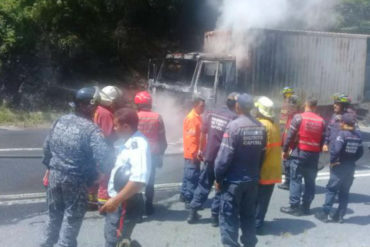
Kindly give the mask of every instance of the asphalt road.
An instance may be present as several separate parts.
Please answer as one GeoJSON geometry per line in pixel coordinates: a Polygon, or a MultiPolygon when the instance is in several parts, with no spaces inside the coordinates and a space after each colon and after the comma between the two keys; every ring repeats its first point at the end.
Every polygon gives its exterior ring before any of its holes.
{"type": "MultiPolygon", "coordinates": [[[[44,140],[48,133],[49,129],[28,129],[24,130],[12,129],[0,129],[0,191],[0,195],[34,193],[45,191],[41,182],[45,169],[40,157],[42,155],[41,148],[44,140]],[[5,156],[15,156],[12,158],[1,158],[5,156]],[[13,158],[17,156],[26,158],[13,158]]],[[[165,156],[163,168],[159,169],[158,170],[156,182],[160,184],[177,183],[181,181],[182,175],[183,160],[181,154],[169,154],[165,156]]],[[[177,150],[180,150],[178,145],[170,145],[169,150],[172,153],[177,150]]]]}
{"type": "MultiPolygon", "coordinates": [[[[32,193],[43,192],[44,190],[41,182],[45,169],[41,162],[41,157],[42,153],[40,149],[49,130],[45,129],[0,129],[0,196],[2,195],[32,193]],[[5,156],[15,156],[12,158],[1,158],[5,156]],[[26,158],[13,158],[17,156],[26,158]]],[[[162,168],[157,170],[156,184],[169,184],[181,182],[183,170],[183,159],[181,154],[173,154],[181,149],[178,144],[170,144],[168,150],[171,154],[166,155],[164,159],[164,164],[162,168]]],[[[370,151],[365,147],[365,156],[357,163],[357,170],[370,170],[370,151]]],[[[320,161],[322,165],[328,164],[328,155],[322,154],[320,161]]],[[[364,133],[365,140],[370,141],[370,134],[364,133]]],[[[327,167],[322,171],[327,173],[327,167]]]]}
{"type": "MultiPolygon", "coordinates": [[[[349,208],[345,223],[341,225],[332,223],[324,224],[316,220],[313,215],[301,217],[294,217],[280,213],[279,208],[288,204],[288,192],[275,189],[266,220],[265,234],[259,237],[259,246],[283,247],[290,246],[315,247],[319,246],[338,247],[370,247],[370,206],[369,178],[370,174],[370,153],[366,147],[364,156],[357,164],[357,176],[351,191],[349,208]]],[[[34,200],[20,200],[24,194],[41,192],[45,191],[41,184],[41,179],[45,169],[41,163],[41,158],[0,158],[0,246],[20,247],[25,246],[39,246],[47,217],[45,198],[38,198],[34,200]],[[2,200],[3,195],[13,195],[13,199],[2,200]]],[[[172,185],[165,189],[158,189],[156,193],[156,214],[137,226],[133,235],[143,246],[150,247],[194,246],[215,247],[221,246],[219,234],[219,230],[210,226],[210,212],[207,208],[201,212],[202,218],[197,225],[188,225],[185,221],[188,214],[183,204],[178,202],[178,188],[172,184],[181,182],[182,175],[183,159],[181,155],[166,155],[163,168],[158,170],[157,177],[157,185],[172,185]]],[[[40,148],[47,133],[48,129],[36,129],[18,130],[0,129],[0,156],[8,155],[37,156],[41,154],[40,148]],[[8,149],[21,148],[15,152],[8,149]]],[[[84,221],[79,238],[79,246],[84,247],[103,246],[104,239],[103,235],[104,219],[95,212],[89,212],[84,221]]],[[[328,171],[325,167],[319,174],[317,184],[317,194],[312,206],[313,213],[318,211],[324,200],[325,188],[328,178],[328,171]]],[[[328,156],[322,155],[320,162],[326,165],[328,156]]],[[[365,141],[370,141],[370,135],[365,133],[365,141]]],[[[205,208],[211,204],[209,200],[205,208]]]]}

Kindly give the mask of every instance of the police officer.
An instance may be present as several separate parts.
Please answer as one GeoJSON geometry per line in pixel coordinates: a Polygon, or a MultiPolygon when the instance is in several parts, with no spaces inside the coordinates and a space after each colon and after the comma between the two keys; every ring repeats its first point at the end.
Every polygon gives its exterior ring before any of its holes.
{"type": "MultiPolygon", "coordinates": [[[[292,120],[295,114],[299,113],[299,99],[297,95],[293,95],[289,97],[288,102],[288,106],[287,121],[284,130],[282,134],[282,142],[283,144],[287,136],[291,123],[292,120]]],[[[284,183],[278,185],[278,188],[286,190],[289,190],[290,182],[290,158],[288,157],[288,158],[283,160],[284,173],[285,177],[284,183]]],[[[291,143],[291,145],[288,152],[290,152],[294,149],[295,143],[291,143]]]]}
{"type": "Polygon", "coordinates": [[[220,215],[220,222],[221,240],[224,246],[239,246],[238,241],[239,224],[242,231],[241,241],[244,246],[249,247],[255,246],[257,242],[255,220],[255,211],[259,176],[266,143],[266,132],[262,124],[249,114],[254,104],[252,96],[246,94],[242,94],[237,98],[236,111],[239,117],[229,123],[223,136],[222,142],[215,162],[216,189],[221,190],[220,215]]]}
{"type": "Polygon", "coordinates": [[[47,189],[47,197],[49,220],[46,232],[46,238],[41,246],[53,246],[57,243],[58,246],[69,247],[73,247],[77,246],[77,238],[87,207],[87,186],[93,183],[97,176],[96,168],[98,163],[102,170],[110,170],[109,165],[113,164],[113,157],[111,149],[100,130],[91,120],[98,101],[98,90],[95,88],[83,88],[77,91],[74,100],[75,112],[61,117],[56,121],[45,142],[44,147],[44,155],[43,164],[50,170],[49,179],[49,185],[47,189]]]}
{"type": "Polygon", "coordinates": [[[325,136],[325,142],[323,148],[323,152],[328,152],[330,148],[330,144],[335,142],[336,139],[341,128],[340,126],[341,124],[341,118],[343,114],[347,112],[350,112],[355,113],[350,108],[351,100],[348,96],[342,93],[339,93],[334,95],[334,103],[333,108],[334,112],[327,126],[325,136]]]}
{"type": "Polygon", "coordinates": [[[152,111],[152,98],[150,94],[146,91],[142,91],[137,93],[134,100],[138,110],[139,124],[138,129],[141,133],[145,135],[150,145],[151,156],[152,163],[149,182],[146,186],[145,195],[146,199],[145,204],[145,211],[146,215],[150,215],[154,213],[153,201],[154,195],[154,188],[156,169],[162,167],[163,161],[163,156],[167,147],[167,142],[166,137],[165,128],[162,117],[159,113],[152,111]]]}
{"type": "Polygon", "coordinates": [[[356,118],[355,114],[351,113],[346,113],[342,115],[341,122],[341,129],[337,134],[335,141],[331,143],[330,156],[330,178],[326,187],[327,190],[323,210],[315,215],[318,219],[324,222],[328,222],[328,216],[331,210],[335,200],[335,197],[338,193],[339,201],[339,205],[332,218],[333,221],[343,222],[343,218],[346,212],[348,203],[349,191],[354,179],[355,163],[363,154],[363,149],[360,131],[355,130],[356,118]]]}
{"type": "Polygon", "coordinates": [[[138,131],[138,116],[135,110],[127,108],[122,108],[115,113],[115,130],[119,137],[119,139],[116,143],[118,151],[117,159],[114,167],[112,170],[108,185],[108,191],[110,198],[100,209],[100,213],[107,213],[106,217],[104,234],[106,247],[127,246],[135,246],[131,241],[131,235],[135,226],[141,219],[144,212],[144,200],[140,192],[145,186],[148,183],[151,169],[151,156],[149,144],[143,134],[138,131]]]}
{"type": "Polygon", "coordinates": [[[325,123],[322,117],[315,113],[317,106],[317,100],[313,98],[307,98],[305,105],[305,112],[294,116],[286,139],[283,146],[283,158],[286,159],[289,155],[289,147],[292,142],[297,142],[296,148],[292,151],[290,165],[291,169],[290,196],[290,206],[280,208],[281,212],[298,216],[302,213],[307,215],[309,212],[311,203],[315,195],[315,180],[317,175],[319,156],[322,148],[324,137],[325,123]],[[305,188],[302,200],[302,204],[300,206],[302,189],[302,179],[304,179],[305,188]]]}
{"type": "MultiPolygon", "coordinates": [[[[215,180],[214,171],[214,161],[216,158],[222,139],[226,127],[229,122],[237,117],[235,110],[236,99],[238,94],[234,92],[228,95],[226,105],[213,111],[208,112],[202,125],[201,139],[206,138],[207,140],[204,155],[201,151],[199,159],[205,161],[205,167],[201,172],[197,188],[195,190],[193,198],[190,204],[190,212],[187,221],[189,224],[194,223],[200,218],[196,211],[200,209],[207,199],[215,180]]],[[[216,192],[212,205],[212,225],[216,227],[219,221],[219,192],[216,192]]]]}

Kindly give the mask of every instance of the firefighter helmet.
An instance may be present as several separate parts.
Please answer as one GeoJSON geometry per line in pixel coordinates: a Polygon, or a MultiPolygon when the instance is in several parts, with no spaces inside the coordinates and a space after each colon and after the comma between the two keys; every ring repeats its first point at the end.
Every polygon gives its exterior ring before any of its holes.
{"type": "Polygon", "coordinates": [[[144,91],[140,91],[142,92],[138,92],[135,97],[134,102],[137,105],[152,105],[152,98],[150,94],[148,93],[150,92],[144,91]]]}
{"type": "Polygon", "coordinates": [[[336,93],[338,94],[334,94],[333,99],[334,97],[334,103],[345,104],[349,104],[351,103],[351,99],[346,95],[342,93],[336,93]]]}
{"type": "Polygon", "coordinates": [[[290,94],[290,95],[294,94],[294,92],[293,88],[289,87],[284,87],[282,91],[282,94],[285,95],[290,94]]]}

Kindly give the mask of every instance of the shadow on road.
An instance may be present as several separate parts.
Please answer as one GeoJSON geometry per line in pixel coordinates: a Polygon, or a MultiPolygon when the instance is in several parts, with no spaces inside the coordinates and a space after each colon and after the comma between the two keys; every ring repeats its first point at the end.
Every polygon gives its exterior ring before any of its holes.
{"type": "Polygon", "coordinates": [[[344,224],[354,224],[363,226],[368,225],[370,225],[370,215],[366,216],[354,216],[344,220],[344,224]]]}
{"type": "Polygon", "coordinates": [[[0,225],[6,225],[15,224],[26,219],[30,218],[44,214],[46,214],[47,209],[46,208],[46,203],[38,203],[36,204],[21,205],[5,206],[1,206],[0,209],[0,225]]]}
{"type": "Polygon", "coordinates": [[[307,220],[299,219],[277,218],[272,221],[266,221],[264,227],[263,235],[287,236],[292,235],[297,235],[302,233],[312,228],[316,227],[316,225],[312,222],[307,220]]]}

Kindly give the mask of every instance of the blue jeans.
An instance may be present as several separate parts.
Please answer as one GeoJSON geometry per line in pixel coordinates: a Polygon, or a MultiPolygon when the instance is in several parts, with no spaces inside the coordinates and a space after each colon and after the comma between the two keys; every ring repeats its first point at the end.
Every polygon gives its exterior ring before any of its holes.
{"type": "Polygon", "coordinates": [[[292,207],[299,206],[301,202],[302,190],[302,181],[304,178],[304,187],[305,185],[302,201],[303,206],[309,208],[314,198],[315,194],[315,182],[318,170],[319,153],[318,153],[303,159],[299,158],[292,157],[290,164],[291,169],[290,170],[291,174],[290,189],[290,203],[292,207]]]}
{"type": "Polygon", "coordinates": [[[339,200],[339,204],[337,212],[338,216],[343,217],[347,210],[349,196],[349,192],[353,182],[354,178],[354,173],[355,167],[350,165],[338,165],[330,169],[330,178],[326,187],[327,190],[325,200],[323,207],[325,213],[329,214],[335,201],[336,196],[338,193],[339,200]]]}
{"type": "Polygon", "coordinates": [[[255,220],[255,214],[256,202],[258,190],[258,186],[257,182],[244,182],[239,184],[224,184],[221,191],[220,212],[220,228],[222,245],[230,247],[239,247],[238,238],[239,224],[242,232],[241,241],[244,246],[253,247],[257,244],[255,220]]]}
{"type": "MultiPolygon", "coordinates": [[[[191,208],[197,210],[201,209],[202,206],[205,202],[206,201],[211,190],[215,180],[214,167],[214,163],[208,162],[205,163],[205,168],[201,171],[199,179],[198,185],[195,190],[193,198],[190,205],[191,208]]],[[[217,216],[219,215],[219,208],[220,192],[216,192],[215,196],[213,199],[212,205],[211,207],[212,215],[217,216]]]]}
{"type": "Polygon", "coordinates": [[[258,193],[256,207],[256,227],[258,228],[263,226],[265,217],[269,204],[274,188],[274,184],[270,184],[272,185],[259,185],[258,188],[258,193]]]}
{"type": "Polygon", "coordinates": [[[182,185],[181,189],[181,193],[184,198],[186,202],[190,203],[191,202],[193,198],[194,192],[198,184],[200,173],[200,163],[193,163],[193,161],[189,159],[185,159],[184,166],[184,173],[182,185]]]}

